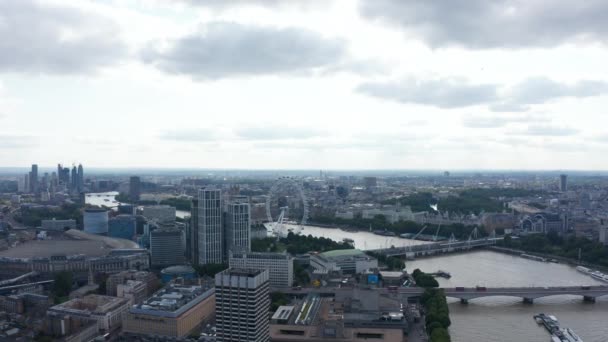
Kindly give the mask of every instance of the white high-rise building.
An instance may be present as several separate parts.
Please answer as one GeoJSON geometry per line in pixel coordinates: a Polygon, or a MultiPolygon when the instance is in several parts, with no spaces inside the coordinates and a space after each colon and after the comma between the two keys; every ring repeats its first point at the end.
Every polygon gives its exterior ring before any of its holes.
{"type": "Polygon", "coordinates": [[[199,189],[198,198],[198,248],[199,264],[203,265],[208,264],[219,264],[224,262],[224,247],[223,210],[222,204],[221,191],[222,190],[210,187],[199,189]]]}
{"type": "Polygon", "coordinates": [[[274,287],[291,287],[293,283],[294,273],[294,258],[290,255],[286,253],[267,253],[252,252],[246,253],[230,252],[229,263],[229,268],[254,269],[268,270],[270,285],[274,287]]]}
{"type": "Polygon", "coordinates": [[[227,253],[232,252],[249,252],[251,249],[251,218],[249,199],[247,196],[236,196],[231,198],[226,207],[225,226],[226,249],[227,253]]]}
{"type": "Polygon", "coordinates": [[[269,331],[269,319],[268,312],[270,307],[269,284],[269,272],[265,270],[229,269],[215,275],[217,342],[266,342],[270,340],[269,331]]]}

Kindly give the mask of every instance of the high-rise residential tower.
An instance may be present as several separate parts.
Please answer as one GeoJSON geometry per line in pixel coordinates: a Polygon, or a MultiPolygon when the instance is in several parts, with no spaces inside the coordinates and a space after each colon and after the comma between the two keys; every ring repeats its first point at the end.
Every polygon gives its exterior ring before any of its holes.
{"type": "Polygon", "coordinates": [[[225,225],[226,253],[233,252],[247,252],[251,250],[251,241],[250,237],[251,225],[251,219],[249,199],[247,196],[235,196],[231,198],[226,206],[225,225]]]}
{"type": "Polygon", "coordinates": [[[565,192],[568,191],[568,187],[567,176],[566,174],[562,174],[561,176],[560,174],[560,190],[561,192],[565,192]]]}
{"type": "Polygon", "coordinates": [[[268,313],[270,306],[269,287],[269,275],[268,270],[253,270],[231,268],[219,273],[215,277],[216,311],[217,342],[265,342],[270,340],[269,333],[269,318],[268,313]]]}
{"type": "Polygon", "coordinates": [[[198,250],[199,264],[218,264],[223,263],[225,255],[224,252],[224,241],[223,216],[222,197],[221,190],[211,187],[199,189],[198,196],[198,250]]]}

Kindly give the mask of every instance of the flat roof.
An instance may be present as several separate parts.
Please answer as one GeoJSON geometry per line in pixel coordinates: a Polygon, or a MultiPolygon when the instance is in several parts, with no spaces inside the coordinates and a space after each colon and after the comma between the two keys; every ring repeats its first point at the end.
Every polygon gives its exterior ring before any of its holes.
{"type": "Polygon", "coordinates": [[[130,313],[135,314],[141,314],[162,317],[174,318],[178,317],[190,309],[204,300],[215,294],[215,288],[196,286],[186,286],[170,285],[154,293],[152,297],[148,298],[145,302],[134,306],[130,309],[130,313]]]}
{"type": "Polygon", "coordinates": [[[221,274],[233,275],[240,276],[254,277],[266,271],[265,269],[250,269],[234,268],[230,268],[220,273],[221,274]]]}
{"type": "Polygon", "coordinates": [[[356,249],[342,249],[340,250],[334,250],[321,253],[319,254],[322,256],[328,258],[344,257],[355,256],[361,256],[366,254],[360,250],[356,249]]]}
{"type": "Polygon", "coordinates": [[[277,310],[272,317],[273,320],[288,320],[292,313],[295,307],[296,306],[280,306],[277,310]]]}

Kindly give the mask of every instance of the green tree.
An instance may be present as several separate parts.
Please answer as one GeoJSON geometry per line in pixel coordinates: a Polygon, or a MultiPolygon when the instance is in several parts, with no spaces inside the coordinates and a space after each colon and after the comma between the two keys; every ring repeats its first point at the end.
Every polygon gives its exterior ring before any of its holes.
{"type": "Polygon", "coordinates": [[[57,297],[65,297],[69,295],[71,291],[73,284],[73,276],[72,272],[62,271],[55,273],[54,277],[53,290],[53,294],[57,297]]]}

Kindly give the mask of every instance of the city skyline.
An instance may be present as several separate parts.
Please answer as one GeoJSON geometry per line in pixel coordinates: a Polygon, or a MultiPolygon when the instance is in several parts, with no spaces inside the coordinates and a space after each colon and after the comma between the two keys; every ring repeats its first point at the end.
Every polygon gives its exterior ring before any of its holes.
{"type": "Polygon", "coordinates": [[[236,1],[232,2],[204,1],[110,1],[78,0],[69,2],[23,0],[0,3],[0,19],[10,25],[0,30],[0,138],[0,167],[26,166],[33,162],[49,167],[69,156],[90,167],[149,168],[178,167],[201,169],[372,169],[457,170],[464,169],[559,170],[608,170],[608,162],[599,157],[608,151],[608,139],[601,124],[608,99],[608,74],[602,64],[608,57],[604,36],[605,24],[596,14],[606,12],[608,5],[600,2],[549,4],[542,0],[510,4],[481,2],[453,3],[433,1],[423,6],[413,1],[236,1]],[[476,20],[446,19],[443,13],[463,13],[476,20]],[[552,6],[553,18],[546,14],[545,7],[552,6]]]}

